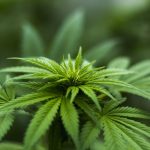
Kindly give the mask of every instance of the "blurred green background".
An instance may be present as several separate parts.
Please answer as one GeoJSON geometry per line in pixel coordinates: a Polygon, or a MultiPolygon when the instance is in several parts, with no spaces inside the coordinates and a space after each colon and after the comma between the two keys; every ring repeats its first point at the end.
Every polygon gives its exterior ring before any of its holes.
{"type": "MultiPolygon", "coordinates": [[[[105,65],[114,58],[120,56],[126,56],[130,58],[132,64],[139,61],[150,59],[150,0],[0,0],[0,68],[7,66],[12,66],[13,61],[7,60],[8,57],[14,57],[27,56],[31,54],[39,56],[44,54],[44,56],[58,60],[62,57],[63,49],[67,49],[66,54],[70,50],[74,55],[80,46],[81,46],[86,57],[91,59],[98,58],[99,65],[105,65]],[[74,19],[69,25],[74,27],[69,30],[67,30],[65,36],[60,34],[67,22],[74,17],[74,19]],[[103,58],[98,55],[104,55],[99,53],[92,54],[93,51],[99,49],[99,47],[107,50],[107,52],[103,58]],[[27,43],[31,46],[38,52],[31,53],[27,43]],[[73,40],[76,39],[75,43],[68,44],[68,40],[73,40]],[[57,56],[54,49],[58,50],[57,56]],[[62,43],[56,41],[62,39],[62,43]],[[112,49],[113,46],[113,50],[109,51],[108,48],[112,49]],[[33,40],[33,43],[29,43],[33,40]],[[62,50],[58,47],[62,47],[62,50]]],[[[143,102],[138,101],[133,103],[148,110],[150,106],[143,102]]],[[[22,127],[18,128],[17,134],[19,135],[19,132],[24,132],[22,127]]],[[[11,132],[17,132],[13,128],[11,132]]],[[[9,140],[15,140],[15,136],[13,138],[9,140]]],[[[25,123],[22,119],[22,125],[25,123]]]]}
{"type": "MultiPolygon", "coordinates": [[[[83,31],[78,47],[81,46],[83,47],[84,51],[98,44],[111,39],[115,39],[119,40],[119,43],[115,49],[119,49],[116,55],[118,56],[122,55],[129,56],[133,62],[145,59],[150,57],[150,9],[149,0],[125,0],[127,1],[119,0],[55,0],[0,0],[0,66],[4,66],[11,62],[6,60],[7,57],[17,56],[21,56],[22,31],[22,27],[26,21],[34,26],[42,38],[44,45],[44,50],[48,52],[48,48],[51,44],[57,32],[67,17],[78,9],[82,9],[84,12],[84,26],[83,31]]],[[[70,37],[72,36],[70,33],[70,37]]]]}

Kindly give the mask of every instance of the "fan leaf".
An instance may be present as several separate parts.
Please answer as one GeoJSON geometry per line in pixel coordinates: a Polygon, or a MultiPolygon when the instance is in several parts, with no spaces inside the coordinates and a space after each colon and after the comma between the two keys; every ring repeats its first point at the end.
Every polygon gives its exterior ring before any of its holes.
{"type": "Polygon", "coordinates": [[[64,126],[69,135],[71,136],[77,148],[79,148],[79,119],[78,114],[76,109],[72,103],[70,103],[68,99],[63,99],[61,105],[61,115],[64,126]]]}
{"type": "Polygon", "coordinates": [[[54,117],[55,117],[58,110],[59,106],[61,102],[61,99],[55,99],[51,100],[42,106],[40,108],[35,115],[28,128],[26,134],[24,141],[25,143],[25,148],[26,150],[30,150],[36,143],[40,138],[46,131],[52,123],[53,119],[54,121],[54,117]]]}

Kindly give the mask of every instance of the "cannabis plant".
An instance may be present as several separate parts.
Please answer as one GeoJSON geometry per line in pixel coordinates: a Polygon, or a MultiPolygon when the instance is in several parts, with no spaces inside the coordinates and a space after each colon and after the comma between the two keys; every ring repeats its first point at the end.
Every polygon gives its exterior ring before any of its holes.
{"type": "MultiPolygon", "coordinates": [[[[11,85],[22,88],[27,90],[23,94],[19,95],[16,89],[16,96],[9,96],[3,86],[1,89],[1,102],[0,111],[3,117],[9,115],[9,119],[4,120],[0,125],[1,129],[0,134],[1,138],[5,135],[12,123],[13,115],[16,111],[23,111],[32,115],[33,117],[28,127],[24,137],[24,143],[21,149],[28,150],[36,149],[40,146],[45,149],[53,150],[66,149],[75,149],[79,150],[94,149],[94,144],[98,141],[104,142],[104,146],[98,148],[100,149],[113,150],[150,150],[150,145],[149,141],[150,135],[150,127],[147,125],[139,121],[139,119],[150,119],[149,113],[139,109],[127,106],[120,106],[127,98],[121,95],[124,93],[130,93],[150,99],[149,86],[146,89],[135,82],[130,82],[139,78],[138,83],[144,84],[146,79],[150,77],[142,78],[149,75],[150,71],[146,71],[145,73],[139,73],[137,68],[142,68],[144,63],[130,68],[132,69],[127,69],[127,61],[125,60],[121,67],[117,67],[116,60],[110,63],[109,67],[95,67],[94,62],[90,62],[82,58],[81,48],[75,60],[69,54],[67,59],[64,57],[60,63],[45,57],[17,58],[11,58],[31,65],[29,66],[18,66],[1,69],[0,72],[15,73],[15,75],[6,81],[11,85]]],[[[149,64],[149,61],[145,63],[149,64]]]]}

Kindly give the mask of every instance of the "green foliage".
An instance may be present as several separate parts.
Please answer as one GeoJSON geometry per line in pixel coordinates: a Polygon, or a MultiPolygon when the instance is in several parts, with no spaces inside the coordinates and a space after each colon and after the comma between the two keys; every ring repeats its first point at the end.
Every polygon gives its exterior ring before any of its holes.
{"type": "Polygon", "coordinates": [[[42,40],[35,29],[28,23],[27,23],[23,25],[22,40],[22,55],[23,57],[36,56],[43,56],[44,54],[44,48],[42,40]]]}
{"type": "Polygon", "coordinates": [[[106,150],[103,142],[101,142],[98,140],[97,140],[92,144],[91,149],[92,150],[106,150]]]}
{"type": "Polygon", "coordinates": [[[46,99],[51,99],[56,97],[56,94],[54,97],[54,95],[47,92],[47,93],[42,92],[42,93],[40,92],[38,93],[34,93],[28,94],[24,96],[17,98],[1,106],[1,110],[5,111],[16,108],[21,108],[26,107],[26,106],[35,104],[40,102],[43,101],[48,100],[46,99]]]}
{"type": "Polygon", "coordinates": [[[108,66],[110,68],[116,68],[123,69],[127,69],[128,65],[129,67],[130,62],[129,58],[125,57],[120,57],[118,58],[117,58],[110,62],[108,66]]]}
{"type": "Polygon", "coordinates": [[[6,143],[1,143],[0,146],[0,150],[11,150],[9,149],[14,150],[23,150],[23,146],[19,144],[17,144],[5,142],[6,143]]]}
{"type": "MultiPolygon", "coordinates": [[[[0,114],[0,140],[2,140],[2,138],[6,135],[8,131],[11,127],[14,120],[13,111],[8,110],[5,112],[1,111],[0,114]]],[[[13,87],[12,85],[11,87],[11,85],[7,83],[7,81],[9,78],[8,76],[6,80],[3,84],[4,85],[0,85],[0,106],[2,106],[9,102],[10,101],[15,98],[15,93],[13,87]]]]}
{"type": "MultiPolygon", "coordinates": [[[[1,87],[0,98],[1,101],[0,110],[6,117],[7,113],[10,117],[5,122],[1,122],[0,125],[3,130],[0,133],[4,136],[12,123],[13,113],[9,113],[9,111],[16,112],[19,110],[23,110],[28,113],[31,114],[35,113],[26,132],[24,140],[24,150],[31,150],[37,147],[35,146],[46,138],[50,139],[49,134],[49,128],[51,128],[52,123],[57,116],[57,121],[62,120],[62,127],[60,126],[64,133],[59,139],[62,149],[67,144],[71,144],[71,147],[80,150],[92,149],[95,143],[99,138],[101,130],[104,134],[105,146],[106,150],[129,149],[148,150],[150,147],[148,140],[150,137],[150,127],[147,125],[136,120],[137,119],[150,119],[149,114],[139,109],[126,106],[120,106],[125,100],[122,96],[122,91],[139,95],[149,99],[150,95],[148,91],[135,84],[137,82],[130,82],[132,76],[132,81],[138,80],[149,75],[148,71],[146,71],[137,75],[136,71],[143,70],[143,67],[147,66],[147,62],[145,62],[129,69],[127,69],[129,62],[128,58],[118,59],[113,61],[108,68],[102,67],[94,67],[94,62],[90,63],[82,58],[81,47],[76,58],[72,59],[70,55],[59,63],[53,60],[43,57],[19,58],[12,58],[31,65],[5,68],[0,70],[1,73],[15,73],[15,76],[7,80],[8,83],[5,90],[1,87]],[[12,91],[7,92],[9,85],[19,86],[29,90],[27,94],[15,97],[12,91]],[[114,93],[120,94],[119,98],[114,93]],[[122,61],[122,65],[117,65],[122,61]],[[69,135],[70,136],[66,138],[65,135],[69,135]],[[67,133],[64,132],[64,128],[67,133]]],[[[50,130],[51,135],[54,131],[50,130]]]]}
{"type": "Polygon", "coordinates": [[[75,87],[69,87],[67,90],[67,92],[66,96],[67,98],[71,91],[71,95],[70,102],[72,103],[77,95],[79,91],[79,88],[75,87]]]}
{"type": "Polygon", "coordinates": [[[50,101],[43,105],[35,115],[32,121],[31,122],[29,127],[26,133],[25,140],[25,149],[32,149],[32,146],[36,144],[39,139],[46,131],[50,125],[51,125],[54,118],[55,117],[59,107],[60,103],[60,99],[54,99],[50,101]]]}
{"type": "Polygon", "coordinates": [[[10,128],[14,120],[14,117],[11,112],[8,112],[4,114],[0,114],[0,130],[1,128],[0,133],[0,140],[3,138],[10,128]]]}
{"type": "Polygon", "coordinates": [[[61,108],[61,114],[62,120],[66,130],[70,136],[71,136],[73,140],[76,145],[77,148],[79,148],[79,136],[78,138],[79,134],[79,119],[78,114],[76,108],[72,105],[74,104],[70,103],[67,99],[65,99],[62,101],[61,108]]]}
{"type": "Polygon", "coordinates": [[[130,67],[129,66],[129,59],[127,58],[118,58],[109,63],[109,68],[124,68],[134,73],[127,75],[129,76],[119,76],[118,79],[119,79],[126,82],[131,84],[138,89],[128,89],[124,87],[125,88],[119,89],[122,91],[128,92],[133,94],[137,94],[138,95],[149,99],[149,90],[150,92],[149,85],[149,81],[150,69],[149,71],[150,61],[148,60],[146,60],[136,64],[130,67]],[[121,63],[122,65],[122,66],[120,65],[121,63]]]}
{"type": "Polygon", "coordinates": [[[104,111],[102,117],[101,116],[101,121],[103,125],[104,131],[105,140],[105,144],[107,148],[112,150],[115,149],[122,149],[124,150],[129,148],[133,149],[144,150],[148,150],[150,147],[150,143],[149,145],[148,139],[150,136],[150,127],[149,127],[142,123],[139,123],[139,122],[132,119],[130,118],[149,118],[149,114],[144,113],[144,112],[134,108],[128,107],[116,107],[118,108],[114,108],[107,111],[104,111]]]}
{"type": "Polygon", "coordinates": [[[92,48],[86,52],[85,57],[87,59],[92,61],[93,60],[97,60],[96,64],[97,63],[103,62],[102,61],[108,53],[109,54],[113,49],[114,51],[114,47],[119,43],[115,40],[109,40],[92,48]],[[98,55],[99,54],[101,55],[98,55]]]}
{"type": "Polygon", "coordinates": [[[101,109],[99,105],[97,97],[93,90],[89,87],[87,86],[80,86],[80,88],[83,92],[84,94],[91,98],[91,99],[95,104],[100,111],[101,109]]]}
{"type": "Polygon", "coordinates": [[[62,55],[66,55],[65,56],[69,53],[73,55],[77,49],[78,45],[79,45],[78,43],[82,34],[83,30],[83,28],[84,16],[83,11],[79,10],[77,11],[68,17],[59,30],[55,37],[52,45],[50,49],[50,58],[57,59],[55,60],[60,60],[60,58],[62,55]]]}
{"type": "MultiPolygon", "coordinates": [[[[2,142],[4,143],[0,143],[0,150],[11,150],[9,149],[14,150],[24,150],[23,145],[22,145],[18,143],[2,142]]],[[[46,150],[42,147],[40,146],[36,146],[38,147],[31,149],[34,150],[46,150]]]]}
{"type": "Polygon", "coordinates": [[[101,129],[95,124],[91,122],[87,122],[83,127],[81,134],[81,138],[82,148],[83,150],[88,148],[93,144],[100,134],[101,129]]]}
{"type": "MultiPolygon", "coordinates": [[[[56,34],[54,38],[53,42],[50,42],[50,46],[47,48],[44,47],[43,41],[36,28],[28,22],[23,24],[22,31],[22,32],[21,53],[23,57],[27,57],[36,56],[36,57],[43,56],[49,56],[49,58],[59,61],[60,61],[62,56],[67,56],[68,52],[69,53],[73,56],[77,53],[78,48],[83,33],[84,23],[85,17],[84,12],[82,9],[78,9],[80,10],[77,10],[66,18],[64,22],[62,22],[62,25],[56,34]],[[48,51],[47,53],[43,50],[47,49],[48,51]]],[[[91,60],[89,61],[97,60],[97,64],[101,63],[108,55],[111,51],[115,50],[116,45],[119,43],[117,39],[112,39],[99,44],[91,48],[84,53],[86,59],[91,60]],[[100,53],[100,55],[96,54],[100,53]]]]}
{"type": "MultiPolygon", "coordinates": [[[[143,52],[148,49],[149,42],[146,31],[148,23],[143,23],[143,14],[138,16],[139,21],[126,16],[132,16],[131,9],[134,13],[142,9],[147,4],[143,0],[135,1],[130,3],[119,0],[115,0],[116,4],[111,7],[112,11],[106,8],[105,2],[102,2],[102,8],[98,14],[100,19],[90,31],[88,26],[92,24],[88,21],[85,27],[83,25],[85,17],[82,10],[77,11],[71,15],[63,22],[61,27],[58,31],[53,41],[47,49],[43,45],[43,40],[46,44],[47,39],[42,40],[35,28],[31,24],[27,23],[23,25],[22,35],[21,54],[24,57],[31,57],[36,56],[41,58],[18,59],[31,65],[29,67],[25,66],[10,67],[1,70],[2,73],[13,73],[13,84],[10,78],[6,81],[10,84],[3,84],[0,88],[0,141],[2,139],[11,126],[17,113],[28,114],[32,119],[27,130],[24,145],[8,143],[0,143],[0,150],[8,150],[12,149],[19,150],[24,149],[39,150],[44,149],[38,143],[42,143],[46,150],[51,149],[50,143],[55,142],[52,149],[59,150],[56,145],[59,145],[60,149],[71,150],[77,149],[106,150],[116,149],[123,150],[135,150],[133,149],[145,150],[150,149],[149,141],[150,137],[150,129],[147,124],[150,122],[145,121],[146,124],[140,123],[144,119],[150,119],[149,114],[136,108],[132,108],[127,106],[117,107],[125,101],[122,95],[128,97],[127,93],[135,94],[150,99],[150,81],[149,60],[129,67],[130,60],[124,57],[116,59],[108,65],[108,69],[102,68],[95,68],[93,63],[87,61],[96,60],[97,65],[113,55],[118,41],[113,38],[115,31],[115,37],[126,35],[122,39],[126,41],[121,42],[121,46],[125,45],[125,54],[128,50],[131,56],[137,57],[143,53],[146,57],[150,56],[143,52]],[[66,56],[69,52],[73,57],[76,52],[83,32],[83,28],[85,29],[84,46],[92,45],[93,39],[98,39],[108,38],[110,33],[112,40],[108,40],[84,51],[84,55],[87,60],[83,60],[80,52],[76,59],[73,59],[69,56],[61,62],[62,55],[66,56]],[[39,56],[48,56],[61,63],[57,63],[49,59],[39,56]],[[103,135],[99,135],[100,131],[104,132],[105,146],[103,142],[103,135]],[[58,125],[61,132],[54,133],[53,129],[58,130],[58,125]],[[136,53],[132,53],[130,48],[135,48],[136,53]],[[121,30],[129,31],[124,34],[121,30]],[[130,26],[127,25],[128,19],[130,26]],[[98,38],[94,37],[96,33],[98,38]],[[12,84],[16,86],[15,90],[12,84]],[[136,24],[140,24],[139,28],[136,24]],[[53,120],[55,124],[51,124],[53,120]],[[65,133],[65,129],[69,136],[65,133]],[[76,147],[73,146],[73,141],[76,147]],[[62,122],[60,121],[61,116],[62,122]]],[[[51,1],[49,2],[43,1],[29,2],[30,7],[28,7],[28,2],[16,0],[20,3],[7,2],[11,0],[5,0],[0,2],[2,6],[1,24],[2,34],[1,43],[3,51],[1,56],[4,56],[7,49],[5,45],[15,54],[16,46],[13,47],[14,42],[19,41],[15,37],[18,31],[18,26],[20,20],[24,20],[24,17],[30,19],[39,27],[41,31],[45,31],[44,36],[50,36],[45,28],[46,23],[45,18],[57,18],[51,13],[56,11],[59,17],[63,16],[63,2],[59,9],[56,2],[51,1]],[[10,26],[11,21],[17,21],[16,31],[14,31],[13,24],[10,26]],[[6,17],[4,13],[9,14],[9,10],[14,18],[6,17]],[[48,8],[44,14],[37,10],[44,10],[48,8]],[[49,4],[55,8],[49,9],[49,4]],[[28,16],[31,12],[35,16],[28,16]],[[10,44],[7,38],[10,37],[10,44]],[[24,14],[23,10],[28,10],[24,14]],[[44,22],[40,19],[44,17],[44,22]],[[13,12],[12,5],[15,10],[13,12]],[[38,13],[38,17],[34,18],[38,13]],[[15,36],[11,36],[13,32],[15,36]]],[[[72,0],[70,9],[76,7],[77,2],[72,0]]],[[[91,14],[94,12],[92,8],[89,17],[93,17],[94,23],[96,18],[91,14]]],[[[51,25],[50,30],[55,26],[55,19],[51,25]]],[[[86,9],[89,7],[94,8],[97,11],[96,7],[91,7],[94,3],[91,6],[86,4],[86,9]]],[[[69,9],[65,6],[65,14],[69,9]]],[[[25,126],[19,125],[23,130],[25,126]]],[[[22,119],[26,122],[26,117],[22,119]]]]}

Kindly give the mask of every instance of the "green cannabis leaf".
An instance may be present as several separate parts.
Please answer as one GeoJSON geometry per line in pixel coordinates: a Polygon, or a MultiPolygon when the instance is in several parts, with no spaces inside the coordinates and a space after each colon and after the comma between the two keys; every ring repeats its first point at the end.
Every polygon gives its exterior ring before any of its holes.
{"type": "MultiPolygon", "coordinates": [[[[14,120],[13,111],[9,110],[8,111],[2,112],[0,112],[0,130],[1,128],[0,133],[0,140],[6,135],[8,131],[11,127],[13,123],[14,120]]],[[[15,98],[15,93],[13,88],[11,84],[10,86],[7,82],[7,81],[9,78],[8,76],[6,80],[1,86],[0,84],[0,106],[2,106],[9,102],[13,99],[15,98]]]]}
{"type": "Polygon", "coordinates": [[[44,48],[43,43],[41,38],[37,32],[29,23],[25,23],[23,26],[22,31],[23,29],[22,36],[22,43],[21,47],[22,51],[22,55],[23,57],[34,56],[43,56],[44,54],[44,48]]]}
{"type": "Polygon", "coordinates": [[[57,33],[55,37],[51,47],[50,48],[50,57],[56,60],[60,60],[62,55],[64,55],[66,56],[69,52],[72,56],[77,50],[77,46],[79,45],[79,41],[81,37],[83,31],[84,13],[82,10],[78,10],[69,16],[63,23],[61,27],[57,33]]]}
{"type": "Polygon", "coordinates": [[[116,150],[123,149],[121,150],[129,149],[148,150],[150,147],[148,140],[150,137],[150,127],[149,127],[144,124],[132,119],[133,118],[139,118],[146,119],[150,119],[149,114],[142,111],[136,108],[128,107],[117,107],[117,105],[113,107],[111,107],[110,101],[109,103],[105,105],[103,110],[103,114],[101,118],[101,122],[103,126],[105,139],[105,147],[106,145],[107,149],[116,150]]]}
{"type": "MultiPolygon", "coordinates": [[[[130,62],[130,60],[129,59],[124,57],[125,58],[117,58],[110,62],[108,66],[110,68],[123,69],[127,69],[134,72],[133,74],[128,74],[127,76],[123,76],[121,75],[117,77],[119,79],[126,82],[131,84],[138,89],[129,89],[125,87],[120,89],[122,91],[128,92],[134,94],[144,97],[147,99],[149,99],[150,96],[149,91],[150,93],[149,83],[150,77],[149,79],[150,71],[149,67],[150,65],[150,61],[148,60],[143,61],[136,64],[130,67],[129,68],[130,62]]],[[[119,90],[118,88],[117,91],[119,90]]],[[[114,89],[113,90],[114,92],[114,89]]]]}

